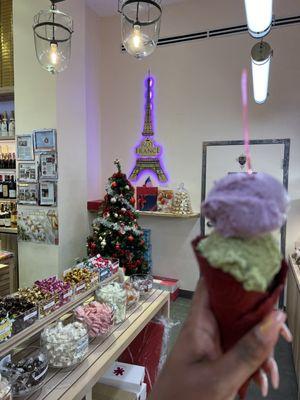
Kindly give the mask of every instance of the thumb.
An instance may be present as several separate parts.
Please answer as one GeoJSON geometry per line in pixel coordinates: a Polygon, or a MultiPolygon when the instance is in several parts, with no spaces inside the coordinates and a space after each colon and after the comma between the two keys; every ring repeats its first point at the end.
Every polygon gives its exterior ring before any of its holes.
{"type": "Polygon", "coordinates": [[[216,374],[221,377],[220,384],[225,386],[223,393],[227,392],[229,396],[233,393],[236,394],[243,384],[247,381],[269,356],[272,352],[278,340],[281,328],[286,319],[286,315],[280,311],[275,311],[270,314],[258,325],[247,334],[230,350],[219,359],[215,365],[217,369],[216,374]]]}

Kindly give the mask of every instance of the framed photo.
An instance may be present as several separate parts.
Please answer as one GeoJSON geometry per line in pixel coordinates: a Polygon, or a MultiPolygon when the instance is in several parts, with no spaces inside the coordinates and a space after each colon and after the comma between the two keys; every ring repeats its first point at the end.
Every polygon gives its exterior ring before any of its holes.
{"type": "Polygon", "coordinates": [[[18,183],[18,203],[20,204],[37,205],[38,203],[38,185],[35,183],[20,183],[22,182],[18,183]]]}
{"type": "Polygon", "coordinates": [[[40,182],[40,205],[43,206],[52,206],[56,205],[56,182],[40,182]]]}
{"type": "Polygon", "coordinates": [[[34,162],[19,162],[18,165],[18,180],[21,182],[37,182],[38,178],[38,171],[37,164],[34,162]]]}
{"type": "Polygon", "coordinates": [[[57,174],[57,154],[54,152],[51,152],[47,153],[42,153],[40,156],[40,172],[41,170],[40,179],[42,180],[46,179],[47,180],[57,179],[58,175],[57,174]]]}
{"type": "Polygon", "coordinates": [[[17,159],[21,161],[32,161],[34,160],[33,147],[33,138],[32,134],[28,134],[24,135],[18,135],[17,138],[17,159]]]}
{"type": "Polygon", "coordinates": [[[35,145],[35,151],[56,151],[56,130],[54,129],[43,129],[45,130],[34,131],[35,145]]]}

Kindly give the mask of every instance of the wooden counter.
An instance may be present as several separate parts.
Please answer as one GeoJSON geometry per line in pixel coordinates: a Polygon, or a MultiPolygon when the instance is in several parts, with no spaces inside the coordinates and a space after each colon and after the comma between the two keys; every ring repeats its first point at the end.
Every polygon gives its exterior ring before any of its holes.
{"type": "Polygon", "coordinates": [[[85,395],[87,399],[92,399],[91,394],[92,388],[98,381],[106,369],[114,362],[154,316],[161,313],[168,317],[169,315],[169,293],[158,290],[153,290],[146,299],[140,302],[137,308],[128,311],[126,320],[122,323],[114,328],[111,334],[105,339],[95,339],[91,341],[89,351],[83,362],[78,366],[70,370],[60,369],[50,369],[47,376],[43,387],[41,391],[25,398],[28,400],[82,400],[85,395]]]}
{"type": "MultiPolygon", "coordinates": [[[[293,355],[298,387],[299,389],[300,379],[300,266],[296,265],[293,259],[290,256],[289,261],[289,266],[287,290],[287,306],[288,324],[291,331],[293,335],[293,355]]],[[[298,393],[298,399],[300,399],[299,392],[298,393]]]]}

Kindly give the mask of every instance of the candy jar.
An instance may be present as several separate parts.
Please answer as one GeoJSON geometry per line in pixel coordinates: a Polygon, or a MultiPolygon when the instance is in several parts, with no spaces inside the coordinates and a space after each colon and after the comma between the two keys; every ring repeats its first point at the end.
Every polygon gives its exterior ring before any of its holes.
{"type": "Polygon", "coordinates": [[[126,291],[127,301],[126,299],[127,309],[129,309],[137,305],[140,297],[140,292],[136,289],[134,287],[132,283],[130,282],[125,282],[123,286],[126,291]]]}
{"type": "Polygon", "coordinates": [[[115,312],[115,319],[117,324],[123,322],[126,318],[126,307],[127,297],[125,289],[117,282],[112,282],[114,283],[109,284],[98,289],[95,294],[97,299],[102,303],[108,304],[114,308],[115,312]]]}
{"type": "Polygon", "coordinates": [[[152,289],[153,285],[153,278],[151,275],[145,274],[138,274],[130,276],[130,281],[135,289],[139,291],[141,297],[143,297],[149,293],[152,289]]]}
{"type": "Polygon", "coordinates": [[[190,194],[189,193],[185,188],[183,183],[182,182],[174,195],[172,207],[172,212],[176,214],[183,215],[187,215],[192,213],[193,212],[191,204],[190,194]]]}
{"type": "Polygon", "coordinates": [[[88,330],[90,337],[104,337],[108,335],[111,331],[114,325],[115,316],[114,315],[114,309],[109,305],[104,303],[100,303],[96,301],[92,301],[92,302],[86,305],[77,307],[74,312],[77,319],[85,324],[88,330]]]}
{"type": "Polygon", "coordinates": [[[41,335],[41,345],[48,357],[50,366],[56,368],[65,368],[72,367],[80,363],[87,354],[89,345],[88,330],[84,324],[76,321],[65,325],[61,322],[58,322],[51,325],[44,330],[41,335]]]}
{"type": "Polygon", "coordinates": [[[0,374],[0,399],[3,400],[11,400],[12,398],[11,390],[11,386],[8,380],[0,374]]]}
{"type": "Polygon", "coordinates": [[[6,360],[1,366],[1,373],[10,383],[13,397],[21,397],[29,395],[40,389],[43,385],[48,369],[48,362],[46,354],[37,347],[27,347],[25,348],[18,348],[11,352],[11,360],[6,360]]]}

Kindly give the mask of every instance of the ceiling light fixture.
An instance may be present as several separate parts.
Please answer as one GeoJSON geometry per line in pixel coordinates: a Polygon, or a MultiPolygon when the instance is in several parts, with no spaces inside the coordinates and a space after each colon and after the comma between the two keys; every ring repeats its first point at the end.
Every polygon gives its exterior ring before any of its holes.
{"type": "Polygon", "coordinates": [[[65,0],[51,0],[51,8],[48,10],[41,10],[34,18],[34,23],[33,27],[36,55],[39,62],[44,69],[53,74],[64,71],[68,67],[71,56],[71,40],[73,32],[73,21],[70,16],[60,11],[56,8],[56,4],[65,0]]]}
{"type": "Polygon", "coordinates": [[[162,11],[161,4],[160,6],[161,0],[143,0],[139,1],[135,0],[119,0],[119,11],[121,15],[122,42],[127,52],[138,59],[142,59],[152,54],[156,47],[159,37],[162,11]]]}
{"type": "Polygon", "coordinates": [[[248,29],[251,36],[255,38],[261,38],[267,35],[271,28],[272,23],[273,1],[271,0],[244,0],[247,20],[248,29]]]}
{"type": "Polygon", "coordinates": [[[267,100],[268,94],[269,81],[270,71],[271,58],[273,54],[273,51],[268,43],[262,41],[254,45],[251,51],[252,72],[253,84],[253,89],[255,103],[262,104],[267,100]]]}

